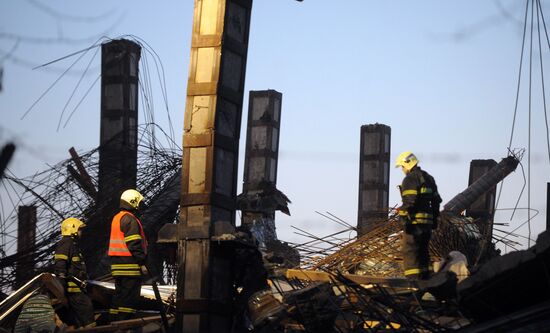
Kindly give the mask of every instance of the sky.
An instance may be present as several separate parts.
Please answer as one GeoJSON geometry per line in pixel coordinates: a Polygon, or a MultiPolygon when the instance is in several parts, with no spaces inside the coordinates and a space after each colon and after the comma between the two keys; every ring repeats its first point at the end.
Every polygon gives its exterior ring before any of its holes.
{"type": "MultiPolygon", "coordinates": [[[[381,123],[392,127],[391,161],[404,150],[416,152],[422,167],[435,177],[444,203],[467,187],[470,161],[474,159],[501,159],[507,155],[514,115],[522,41],[525,1],[507,0],[420,1],[320,0],[254,0],[252,13],[240,147],[239,185],[242,179],[249,90],[275,89],[283,94],[277,187],[292,200],[290,217],[277,213],[278,238],[295,242],[303,241],[290,226],[296,226],[321,236],[341,227],[315,213],[328,211],[353,225],[357,222],[360,127],[365,124],[381,123]]],[[[67,150],[72,146],[81,152],[99,145],[99,84],[92,85],[99,75],[100,59],[91,52],[81,59],[51,90],[46,91],[77,58],[72,57],[38,69],[32,68],[89,47],[103,36],[111,38],[134,34],[146,42],[158,55],[165,70],[168,108],[177,139],[181,143],[194,1],[97,0],[93,2],[58,0],[2,0],[0,4],[0,67],[4,68],[0,95],[0,146],[13,140],[18,148],[9,169],[18,177],[27,176],[69,157],[67,150]],[[88,63],[90,67],[69,107],[62,111],[88,63]],[[68,116],[90,86],[90,92],[69,120],[68,116]]],[[[528,183],[517,207],[524,208],[532,207],[531,239],[546,228],[546,188],[550,173],[546,125],[542,97],[536,14],[532,56],[530,156],[526,151],[522,163],[528,183]]],[[[527,209],[519,210],[510,221],[511,209],[515,206],[525,181],[519,166],[505,181],[495,222],[510,224],[500,228],[510,231],[527,221],[527,209]]],[[[512,148],[529,148],[529,54],[525,51],[512,148]]],[[[155,121],[167,129],[168,123],[158,80],[153,80],[155,121]]],[[[390,207],[400,203],[397,187],[404,177],[399,169],[391,169],[390,176],[390,207]]],[[[515,231],[523,237],[513,238],[526,246],[530,228],[526,224],[515,231]]],[[[550,66],[548,45],[542,35],[544,74],[550,66]]],[[[550,18],[550,7],[543,4],[543,10],[550,18]]]]}

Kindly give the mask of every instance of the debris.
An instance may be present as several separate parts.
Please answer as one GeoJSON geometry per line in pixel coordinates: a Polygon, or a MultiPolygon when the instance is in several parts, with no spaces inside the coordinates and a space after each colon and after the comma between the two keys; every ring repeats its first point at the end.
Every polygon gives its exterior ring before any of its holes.
{"type": "Polygon", "coordinates": [[[458,251],[451,251],[442,261],[434,263],[434,270],[436,273],[442,271],[448,271],[453,272],[456,276],[459,283],[470,275],[468,268],[468,262],[467,258],[463,254],[458,251]]]}
{"type": "Polygon", "coordinates": [[[550,294],[550,285],[547,280],[550,273],[547,260],[550,256],[550,233],[546,231],[538,235],[537,244],[526,250],[512,252],[502,256],[494,258],[483,265],[468,278],[461,282],[458,286],[458,290],[461,307],[473,318],[478,322],[492,319],[525,309],[533,305],[547,302],[550,294]]]}
{"type": "Polygon", "coordinates": [[[507,175],[514,171],[519,163],[519,159],[515,155],[511,155],[501,160],[502,161],[494,167],[490,169],[487,173],[482,176],[465,190],[457,195],[446,204],[444,206],[444,211],[452,212],[456,214],[459,214],[468,208],[480,196],[503,180],[507,175]]]}

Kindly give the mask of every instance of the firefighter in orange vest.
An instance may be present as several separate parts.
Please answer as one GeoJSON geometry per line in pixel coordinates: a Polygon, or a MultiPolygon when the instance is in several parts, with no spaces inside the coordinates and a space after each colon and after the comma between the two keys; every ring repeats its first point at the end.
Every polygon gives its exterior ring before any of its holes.
{"type": "Polygon", "coordinates": [[[136,311],[136,306],[140,296],[142,276],[149,275],[145,265],[147,254],[147,242],[142,225],[136,214],[144,198],[139,192],[133,189],[128,189],[121,194],[120,201],[120,212],[115,215],[112,220],[108,254],[111,260],[111,271],[115,281],[115,293],[113,296],[110,312],[112,320],[120,320],[131,319],[136,311]]]}

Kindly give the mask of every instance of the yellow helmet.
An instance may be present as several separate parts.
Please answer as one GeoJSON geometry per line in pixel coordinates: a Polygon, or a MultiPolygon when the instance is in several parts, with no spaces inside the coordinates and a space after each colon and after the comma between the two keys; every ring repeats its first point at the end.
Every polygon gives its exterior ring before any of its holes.
{"type": "Polygon", "coordinates": [[[85,223],[80,220],[76,218],[71,217],[64,220],[61,224],[61,235],[64,236],[76,236],[78,232],[79,229],[85,227],[86,225],[85,223]]]}
{"type": "Polygon", "coordinates": [[[141,202],[144,198],[137,190],[133,189],[128,189],[123,192],[120,198],[121,204],[124,203],[128,204],[133,209],[137,210],[141,202]]]}
{"type": "Polygon", "coordinates": [[[419,161],[418,160],[416,156],[410,151],[406,151],[402,153],[397,157],[395,167],[403,167],[406,171],[410,171],[413,167],[417,165],[419,161]]]}

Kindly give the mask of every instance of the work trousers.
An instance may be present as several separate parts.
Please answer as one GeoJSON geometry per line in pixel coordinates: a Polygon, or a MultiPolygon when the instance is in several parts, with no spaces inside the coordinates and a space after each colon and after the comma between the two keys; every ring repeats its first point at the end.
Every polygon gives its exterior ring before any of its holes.
{"type": "Polygon", "coordinates": [[[431,224],[406,224],[404,230],[402,238],[402,251],[404,275],[410,279],[416,280],[429,278],[430,271],[429,243],[431,236],[432,228],[431,224]]]}
{"type": "Polygon", "coordinates": [[[71,312],[77,321],[80,327],[84,327],[89,325],[95,322],[94,315],[94,310],[93,305],[89,297],[85,293],[81,292],[67,292],[66,294],[71,312]]]}
{"type": "Polygon", "coordinates": [[[137,310],[141,289],[141,277],[115,277],[115,294],[113,295],[112,304],[110,311],[111,317],[111,321],[132,319],[137,310]]]}

